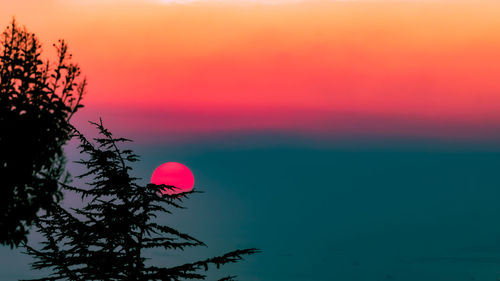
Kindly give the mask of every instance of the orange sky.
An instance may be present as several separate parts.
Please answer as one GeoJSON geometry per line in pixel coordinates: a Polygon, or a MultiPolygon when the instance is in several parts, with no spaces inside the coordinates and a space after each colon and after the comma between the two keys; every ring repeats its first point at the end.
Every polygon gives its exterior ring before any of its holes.
{"type": "Polygon", "coordinates": [[[500,39],[500,5],[491,1],[458,2],[442,1],[306,1],[298,3],[264,4],[232,4],[211,2],[163,5],[152,1],[91,1],[85,4],[78,0],[58,1],[24,1],[3,4],[0,17],[6,26],[13,15],[45,42],[45,52],[51,52],[50,44],[60,38],[66,39],[90,83],[84,116],[93,119],[95,115],[107,116],[116,125],[138,130],[212,132],[250,129],[293,130],[304,132],[359,131],[381,131],[368,122],[358,120],[395,120],[387,123],[387,134],[423,134],[449,127],[468,133],[484,134],[481,128],[497,129],[500,124],[500,39]],[[403,133],[406,122],[416,128],[403,133]]]}

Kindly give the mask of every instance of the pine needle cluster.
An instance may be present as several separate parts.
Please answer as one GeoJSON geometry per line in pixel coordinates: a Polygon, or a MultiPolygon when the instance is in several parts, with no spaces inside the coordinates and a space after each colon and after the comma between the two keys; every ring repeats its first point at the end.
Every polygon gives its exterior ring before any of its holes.
{"type": "Polygon", "coordinates": [[[87,82],[82,78],[79,66],[71,62],[71,55],[65,42],[61,40],[55,46],[58,60],[54,63],[42,60],[42,47],[36,36],[19,26],[13,21],[0,36],[0,175],[1,181],[0,212],[0,244],[9,245],[13,247],[25,242],[29,227],[37,217],[38,210],[46,210],[61,200],[62,196],[57,184],[63,175],[64,161],[62,146],[71,138],[72,129],[68,121],[81,106],[81,101],[87,82]]]}
{"type": "MultiPolygon", "coordinates": [[[[181,208],[184,200],[195,191],[170,195],[161,193],[162,189],[176,189],[172,186],[151,184],[143,185],[137,184],[137,179],[130,175],[131,165],[139,158],[130,150],[121,150],[119,145],[130,140],[122,138],[115,138],[110,131],[103,126],[102,122],[94,123],[100,135],[91,142],[82,134],[76,131],[76,136],[80,141],[80,150],[85,159],[78,162],[86,167],[86,172],[78,177],[89,181],[85,188],[64,184],[64,188],[81,196],[83,207],[67,209],[57,205],[39,219],[36,224],[44,239],[40,249],[25,245],[28,253],[37,260],[31,265],[35,269],[49,269],[53,272],[50,276],[36,280],[158,280],[201,280],[207,278],[207,268],[214,266],[218,268],[223,265],[240,261],[245,256],[259,252],[256,248],[236,250],[220,256],[203,259],[189,263],[164,267],[148,265],[144,250],[154,248],[162,248],[166,251],[177,251],[192,247],[206,246],[202,241],[166,225],[159,224],[157,218],[161,214],[170,214],[173,210],[181,208]]],[[[219,280],[234,280],[234,276],[229,276],[219,280]]]]}

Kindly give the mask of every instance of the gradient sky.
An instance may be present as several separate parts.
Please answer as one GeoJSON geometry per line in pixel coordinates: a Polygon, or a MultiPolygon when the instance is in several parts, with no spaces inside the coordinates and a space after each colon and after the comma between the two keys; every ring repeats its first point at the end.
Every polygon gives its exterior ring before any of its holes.
{"type": "Polygon", "coordinates": [[[436,138],[498,139],[500,126],[500,85],[497,81],[500,74],[500,17],[500,4],[495,1],[237,1],[88,1],[78,0],[56,1],[25,1],[4,2],[0,16],[6,26],[13,15],[38,35],[45,44],[46,53],[50,53],[50,44],[60,38],[66,39],[89,80],[89,91],[85,101],[87,108],[80,116],[84,121],[100,114],[118,130],[151,141],[165,141],[172,132],[178,137],[252,130],[281,131],[320,137],[361,135],[436,138]]]}
{"type": "MultiPolygon", "coordinates": [[[[199,252],[176,253],[151,252],[153,264],[173,264],[197,256],[213,255],[239,247],[260,247],[264,253],[228,268],[243,281],[399,280],[403,281],[498,280],[500,259],[500,178],[498,172],[500,161],[500,1],[395,1],[308,1],[264,0],[260,1],[62,0],[0,0],[0,24],[8,25],[12,17],[38,35],[49,58],[54,54],[50,44],[64,38],[89,81],[84,109],[75,116],[74,123],[89,135],[94,132],[85,122],[100,117],[115,134],[136,140],[131,146],[142,158],[132,172],[146,183],[155,167],[170,160],[188,165],[195,175],[195,187],[206,192],[188,201],[189,210],[165,219],[210,245],[199,252]]],[[[40,276],[40,272],[28,270],[30,259],[16,250],[0,247],[0,281],[40,276]]],[[[70,172],[77,175],[83,169],[72,162],[80,157],[74,146],[67,146],[70,172]]],[[[79,200],[68,193],[64,205],[73,206],[79,200]]],[[[31,242],[40,239],[34,233],[31,242]]]]}

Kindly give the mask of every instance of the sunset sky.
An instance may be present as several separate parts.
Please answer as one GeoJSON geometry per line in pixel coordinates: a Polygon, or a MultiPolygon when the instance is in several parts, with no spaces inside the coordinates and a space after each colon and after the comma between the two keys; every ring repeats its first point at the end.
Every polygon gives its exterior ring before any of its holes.
{"type": "Polygon", "coordinates": [[[100,1],[96,0],[36,1],[23,0],[4,3],[0,14],[5,26],[13,16],[41,38],[46,53],[50,54],[52,42],[62,38],[68,41],[75,58],[90,82],[85,102],[87,108],[79,117],[83,120],[101,116],[115,129],[149,141],[165,141],[172,132],[178,137],[260,130],[292,133],[314,137],[323,137],[360,135],[364,136],[475,139],[500,139],[500,85],[497,81],[500,73],[500,16],[500,4],[496,1],[198,1],[100,1]]]}
{"type": "MultiPolygon", "coordinates": [[[[188,166],[194,173],[195,187],[206,192],[189,200],[188,210],[169,219],[210,246],[201,253],[188,251],[187,256],[213,255],[239,247],[260,247],[264,252],[228,269],[245,281],[348,281],[387,280],[402,281],[497,280],[500,276],[500,203],[500,145],[500,1],[379,0],[280,0],[200,1],[135,0],[0,0],[0,26],[7,26],[13,17],[42,40],[44,54],[51,59],[55,54],[51,44],[65,38],[89,85],[83,108],[74,118],[74,124],[88,135],[96,132],[86,123],[102,117],[105,125],[116,134],[136,141],[130,146],[142,157],[132,172],[146,183],[155,167],[174,160],[188,166]]],[[[0,280],[35,277],[41,273],[29,270],[29,259],[18,251],[0,247],[0,280]]],[[[153,252],[153,264],[177,264],[182,255],[153,252]]],[[[66,148],[71,172],[75,176],[83,169],[71,162],[81,157],[72,145],[66,148]]],[[[67,194],[65,204],[70,206],[79,200],[67,194]]]]}

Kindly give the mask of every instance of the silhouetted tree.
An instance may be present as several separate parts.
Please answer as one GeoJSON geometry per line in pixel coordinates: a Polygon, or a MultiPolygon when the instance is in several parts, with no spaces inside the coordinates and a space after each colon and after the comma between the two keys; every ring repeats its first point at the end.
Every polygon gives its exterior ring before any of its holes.
{"type": "MultiPolygon", "coordinates": [[[[48,277],[35,280],[170,280],[205,279],[209,265],[214,265],[218,268],[222,265],[239,261],[243,256],[259,252],[255,248],[232,251],[223,255],[180,265],[165,267],[147,265],[144,250],[151,248],[163,248],[167,250],[182,250],[188,247],[204,246],[204,243],[191,236],[166,225],[159,224],[156,220],[157,216],[163,213],[169,214],[174,208],[182,208],[182,200],[192,192],[170,195],[159,192],[165,188],[174,189],[174,186],[148,184],[143,186],[136,183],[137,179],[129,175],[130,163],[137,161],[137,157],[131,150],[120,150],[119,144],[128,140],[114,137],[101,123],[94,123],[99,128],[100,136],[94,139],[95,143],[90,143],[80,132],[76,134],[80,141],[81,152],[88,157],[78,163],[84,164],[87,170],[80,178],[91,178],[87,188],[75,187],[68,184],[64,185],[65,189],[75,192],[85,201],[84,207],[67,209],[57,205],[49,214],[42,216],[38,222],[38,226],[45,239],[40,250],[26,245],[28,255],[32,255],[37,261],[32,264],[33,269],[51,269],[53,273],[48,277]]],[[[234,280],[231,276],[219,280],[234,280]]]]}
{"type": "Polygon", "coordinates": [[[62,40],[55,44],[58,59],[54,66],[41,59],[41,45],[35,35],[19,27],[14,20],[1,35],[0,42],[0,190],[0,244],[15,246],[26,239],[28,228],[36,217],[39,210],[43,209],[47,210],[61,199],[62,194],[58,189],[58,183],[63,173],[64,160],[62,147],[71,137],[71,127],[68,122],[72,115],[81,107],[80,102],[86,86],[85,79],[80,79],[80,67],[70,62],[71,58],[66,43],[62,40]]]}

